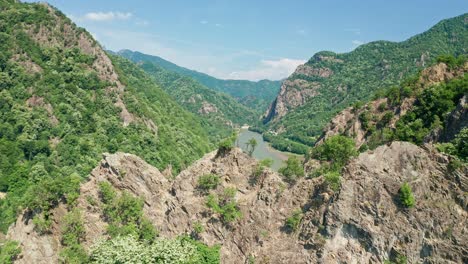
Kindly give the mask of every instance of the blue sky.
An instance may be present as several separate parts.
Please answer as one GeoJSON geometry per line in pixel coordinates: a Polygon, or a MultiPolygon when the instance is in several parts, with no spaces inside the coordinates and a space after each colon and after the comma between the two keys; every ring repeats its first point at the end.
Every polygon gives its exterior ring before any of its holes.
{"type": "Polygon", "coordinates": [[[102,45],[111,50],[130,49],[162,57],[179,65],[207,73],[220,78],[257,80],[266,78],[271,79],[279,79],[287,77],[297,65],[305,62],[315,53],[322,50],[331,50],[337,52],[347,52],[364,43],[376,40],[401,41],[426,30],[441,20],[468,12],[468,1],[464,0],[390,0],[363,0],[359,1],[343,0],[290,0],[286,1],[266,0],[204,0],[190,1],[174,0],[160,1],[82,0],[78,1],[62,0],[47,1],[61,10],[80,26],[84,27],[94,35],[102,45]]]}

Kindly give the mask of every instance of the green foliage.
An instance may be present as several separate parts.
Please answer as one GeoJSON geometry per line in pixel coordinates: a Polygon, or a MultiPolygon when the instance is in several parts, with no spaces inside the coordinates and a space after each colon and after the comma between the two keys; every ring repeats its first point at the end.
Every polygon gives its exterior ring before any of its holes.
{"type": "Polygon", "coordinates": [[[103,213],[109,225],[107,229],[108,233],[113,237],[130,235],[135,236],[141,240],[152,242],[158,235],[158,233],[154,227],[143,215],[143,206],[144,204],[142,199],[134,197],[130,194],[126,192],[118,195],[110,184],[106,182],[102,182],[99,184],[100,188],[100,196],[103,203],[103,213]]]}
{"type": "Polygon", "coordinates": [[[129,236],[117,237],[110,240],[99,242],[92,247],[90,259],[90,263],[103,264],[113,264],[118,263],[122,264],[145,263],[164,263],[187,264],[203,263],[210,264],[219,263],[219,246],[209,247],[199,242],[186,237],[179,238],[170,240],[171,239],[158,238],[150,245],[140,241],[133,237],[129,236]]]}
{"type": "Polygon", "coordinates": [[[78,48],[78,40],[82,37],[89,38],[92,45],[98,45],[85,30],[77,28],[58,11],[50,10],[45,5],[18,2],[13,4],[2,4],[0,15],[0,190],[8,194],[5,199],[0,200],[0,229],[3,233],[16,218],[17,212],[27,208],[34,212],[43,214],[43,220],[49,220],[47,211],[57,205],[59,200],[65,201],[72,207],[77,197],[79,183],[86,178],[102,157],[100,153],[122,151],[135,154],[162,170],[171,164],[175,174],[210,150],[210,145],[200,119],[182,108],[157,85],[137,66],[124,59],[111,57],[113,65],[109,65],[109,72],[114,68],[125,88],[124,93],[113,92],[116,88],[114,83],[107,81],[91,66],[97,58],[78,48]],[[120,116],[122,109],[115,104],[120,97],[129,111],[136,120],[125,127],[120,116]],[[36,41],[31,35],[39,32],[39,28],[48,34],[39,38],[44,42],[50,41],[57,44],[50,45],[36,41]],[[71,25],[69,35],[57,31],[57,25],[71,25]],[[27,65],[34,65],[41,69],[37,72],[32,73],[27,65]],[[151,124],[157,125],[157,137],[155,129],[151,124]]]}
{"type": "Polygon", "coordinates": [[[356,149],[354,139],[350,138],[340,135],[336,135],[326,139],[321,145],[319,145],[312,150],[312,156],[317,159],[326,161],[330,161],[333,167],[341,169],[342,165],[343,167],[349,159],[357,155],[358,153],[356,149]]]}
{"type": "Polygon", "coordinates": [[[396,254],[396,256],[392,259],[394,260],[386,260],[385,259],[384,264],[407,264],[407,257],[401,254],[396,254]]]}
{"type": "Polygon", "coordinates": [[[205,229],[203,225],[198,221],[194,223],[193,226],[193,230],[197,235],[202,233],[202,231],[203,233],[205,229]]]}
{"type": "Polygon", "coordinates": [[[219,142],[218,147],[218,151],[221,151],[219,152],[224,153],[230,151],[234,146],[237,136],[237,134],[233,133],[230,137],[226,138],[219,142]]]}
{"type": "Polygon", "coordinates": [[[304,169],[299,159],[294,156],[292,156],[288,158],[288,159],[285,166],[279,169],[279,173],[284,176],[287,181],[291,183],[304,176],[304,169]]]}
{"type": "Polygon", "coordinates": [[[400,200],[401,204],[407,208],[410,208],[414,206],[415,204],[415,199],[413,195],[412,190],[408,183],[404,183],[400,188],[399,192],[400,196],[400,200]]]}
{"type": "MultiPolygon", "coordinates": [[[[289,81],[302,80],[308,84],[314,82],[320,85],[317,91],[318,95],[309,98],[305,104],[290,111],[283,117],[279,119],[266,119],[267,125],[266,130],[280,131],[282,129],[287,129],[279,137],[297,142],[301,139],[311,139],[320,135],[326,125],[336,113],[357,102],[370,100],[375,92],[382,89],[386,90],[400,84],[404,85],[392,95],[389,104],[399,103],[402,98],[406,97],[412,92],[403,80],[418,73],[423,68],[423,63],[414,64],[421,61],[421,54],[424,53],[425,65],[434,63],[438,56],[444,54],[465,54],[468,43],[468,32],[465,27],[465,23],[468,13],[453,18],[441,21],[427,31],[402,42],[376,41],[361,45],[349,53],[318,52],[305,64],[315,69],[329,69],[334,73],[327,78],[294,74],[289,77],[289,81]]],[[[295,86],[288,89],[297,89],[295,86]]]]}
{"type": "Polygon", "coordinates": [[[339,171],[329,170],[331,171],[327,171],[324,175],[324,178],[325,180],[332,190],[337,191],[339,190],[341,179],[341,175],[339,171]]]}
{"type": "Polygon", "coordinates": [[[143,65],[151,64],[155,67],[160,67],[174,75],[176,74],[188,77],[195,80],[204,86],[212,90],[228,94],[237,99],[242,104],[254,110],[258,113],[263,113],[270,103],[273,101],[280,89],[281,83],[280,81],[274,81],[264,80],[256,82],[241,80],[225,80],[217,79],[208,75],[178,66],[157,56],[152,56],[127,50],[119,51],[118,54],[138,63],[143,63],[143,65]]]}
{"type": "Polygon", "coordinates": [[[83,241],[85,234],[84,224],[82,218],[81,213],[78,209],[74,209],[66,215],[63,220],[62,233],[62,243],[64,247],[60,253],[60,257],[62,262],[67,263],[86,263],[88,257],[86,252],[81,243],[83,241]]]}
{"type": "Polygon", "coordinates": [[[467,55],[460,55],[459,57],[455,57],[451,55],[444,54],[437,57],[437,62],[439,63],[443,63],[447,64],[450,68],[454,68],[459,67],[464,65],[464,64],[467,60],[467,55]]]}
{"type": "Polygon", "coordinates": [[[416,101],[412,110],[405,114],[396,124],[396,129],[395,134],[398,140],[409,141],[418,144],[422,144],[425,138],[433,128],[437,128],[440,124],[445,122],[447,113],[451,112],[462,96],[468,92],[468,76],[466,75],[460,79],[454,79],[448,82],[433,86],[424,90],[421,94],[417,96],[416,101]]]}
{"type": "Polygon", "coordinates": [[[226,223],[234,222],[242,217],[242,214],[239,208],[235,199],[235,195],[237,191],[235,188],[226,188],[221,196],[219,198],[217,195],[213,194],[208,195],[206,199],[206,204],[208,208],[212,209],[212,211],[220,215],[223,221],[226,223]]]}
{"type": "Polygon", "coordinates": [[[0,242],[0,263],[9,264],[13,264],[17,257],[21,252],[21,249],[18,242],[9,240],[2,242],[0,242]]]}
{"type": "Polygon", "coordinates": [[[137,62],[142,69],[151,76],[152,80],[155,82],[177,102],[185,109],[199,116],[204,128],[209,135],[212,142],[217,143],[219,140],[228,136],[232,133],[232,128],[228,125],[229,121],[238,125],[249,124],[255,122],[256,116],[260,114],[255,112],[238,102],[233,98],[226,94],[212,90],[195,80],[182,74],[165,69],[151,60],[151,56],[141,54],[137,59],[128,52],[122,52],[121,55],[137,62]],[[218,110],[214,112],[205,112],[201,110],[208,104],[215,107],[218,110]]]}
{"type": "Polygon", "coordinates": [[[198,182],[198,188],[204,191],[208,191],[216,188],[220,182],[220,178],[218,175],[212,174],[207,174],[199,177],[198,182]]]}
{"type": "Polygon", "coordinates": [[[247,145],[248,153],[251,157],[258,143],[257,142],[255,139],[256,138],[252,138],[245,144],[247,145]]]}
{"type": "MultiPolygon", "coordinates": [[[[296,142],[288,138],[285,138],[274,135],[270,133],[264,133],[263,135],[263,139],[271,144],[272,147],[276,149],[281,151],[285,151],[303,155],[307,153],[309,149],[309,147],[303,143],[296,142]]],[[[313,144],[313,143],[309,141],[304,142],[311,145],[313,144]]],[[[303,140],[301,138],[296,138],[295,140],[299,141],[303,140]]]]}
{"type": "Polygon", "coordinates": [[[287,218],[285,222],[285,226],[290,230],[293,231],[297,231],[299,227],[301,221],[303,217],[303,214],[301,210],[295,210],[291,216],[287,218]]]}

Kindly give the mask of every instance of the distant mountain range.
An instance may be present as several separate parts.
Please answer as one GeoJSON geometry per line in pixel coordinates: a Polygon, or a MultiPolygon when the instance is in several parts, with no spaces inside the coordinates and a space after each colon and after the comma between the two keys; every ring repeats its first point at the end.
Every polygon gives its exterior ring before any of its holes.
{"type": "MultiPolygon", "coordinates": [[[[187,110],[199,116],[203,126],[207,131],[212,142],[216,142],[223,138],[230,136],[234,128],[247,124],[253,124],[259,121],[260,113],[249,108],[236,101],[233,97],[225,93],[210,89],[193,78],[174,71],[176,66],[165,68],[150,60],[139,60],[135,63],[148,74],[155,83],[156,83],[178,103],[187,110]]],[[[129,51],[123,52],[113,53],[122,57],[128,57],[129,51]]],[[[145,58],[151,58],[152,56],[142,54],[140,57],[145,58]]],[[[167,61],[166,65],[174,65],[167,61]]]]}
{"type": "Polygon", "coordinates": [[[213,90],[223,92],[232,96],[244,105],[259,112],[263,112],[274,99],[278,93],[281,85],[281,81],[277,81],[263,80],[256,82],[244,80],[226,80],[218,79],[209,75],[185,68],[163,59],[161,57],[144,54],[140,52],[127,50],[122,50],[116,53],[137,63],[142,62],[148,62],[161,67],[167,70],[181,74],[192,78],[209,88],[213,90]]]}

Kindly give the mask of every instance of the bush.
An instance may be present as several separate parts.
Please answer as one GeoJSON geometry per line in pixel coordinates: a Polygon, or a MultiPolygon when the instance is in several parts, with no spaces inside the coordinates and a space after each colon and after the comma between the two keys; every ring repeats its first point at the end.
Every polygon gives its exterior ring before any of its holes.
{"type": "Polygon", "coordinates": [[[110,240],[99,242],[91,248],[90,263],[107,264],[111,264],[118,263],[122,264],[145,263],[154,263],[158,264],[169,263],[219,263],[219,247],[209,247],[201,243],[185,237],[174,239],[157,238],[151,245],[138,241],[135,237],[127,236],[125,237],[117,237],[110,240]]]}
{"type": "Polygon", "coordinates": [[[221,151],[219,152],[224,153],[230,150],[234,147],[234,144],[236,140],[237,136],[238,135],[234,133],[229,137],[219,142],[218,147],[218,151],[221,151]]]}
{"type": "Polygon", "coordinates": [[[320,145],[316,147],[312,150],[312,156],[317,159],[322,160],[330,161],[335,169],[341,169],[351,157],[357,156],[358,152],[356,149],[354,139],[350,138],[340,135],[336,135],[327,139],[320,145]]]}
{"type": "Polygon", "coordinates": [[[329,171],[325,173],[324,178],[325,180],[332,190],[336,191],[339,189],[340,185],[341,177],[340,172],[336,171],[329,171]]]}
{"type": "Polygon", "coordinates": [[[414,206],[415,204],[415,199],[412,192],[411,188],[408,183],[404,183],[401,187],[399,191],[400,195],[400,201],[402,205],[408,208],[410,208],[414,206]]]}
{"type": "Polygon", "coordinates": [[[223,193],[221,197],[219,197],[215,194],[211,194],[207,196],[206,203],[207,207],[211,209],[216,213],[220,214],[221,217],[224,222],[227,223],[233,222],[242,217],[242,214],[239,209],[237,203],[234,198],[235,197],[236,189],[232,188],[226,188],[223,193]]]}
{"type": "Polygon", "coordinates": [[[302,165],[298,159],[294,156],[290,156],[286,162],[286,166],[283,167],[279,169],[279,173],[283,175],[288,182],[293,182],[297,180],[299,178],[304,176],[304,170],[302,165]]]}
{"type": "Polygon", "coordinates": [[[200,176],[198,180],[198,188],[204,191],[208,191],[214,189],[218,186],[220,182],[220,178],[218,175],[212,174],[205,174],[207,175],[200,176]]]}
{"type": "Polygon", "coordinates": [[[303,217],[303,215],[302,211],[298,209],[299,210],[295,210],[291,216],[286,219],[285,226],[292,231],[297,231],[298,228],[303,217]]]}
{"type": "Polygon", "coordinates": [[[0,244],[0,263],[9,264],[13,264],[17,257],[21,252],[21,249],[18,242],[14,241],[8,240],[4,242],[2,243],[4,244],[0,244]]]}
{"type": "Polygon", "coordinates": [[[150,221],[146,219],[143,214],[143,201],[141,198],[133,197],[130,193],[124,192],[118,196],[113,188],[108,182],[102,182],[100,185],[100,192],[101,200],[104,204],[103,212],[106,219],[109,224],[107,230],[107,231],[111,237],[131,235],[139,238],[139,239],[151,242],[158,236],[158,233],[150,221]]]}

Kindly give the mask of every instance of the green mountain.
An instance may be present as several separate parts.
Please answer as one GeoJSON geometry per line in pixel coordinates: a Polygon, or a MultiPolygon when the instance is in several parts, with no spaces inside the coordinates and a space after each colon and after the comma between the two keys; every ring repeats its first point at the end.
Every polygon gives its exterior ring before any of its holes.
{"type": "Polygon", "coordinates": [[[377,91],[397,85],[406,78],[415,74],[424,67],[434,63],[437,57],[442,54],[448,54],[456,56],[468,53],[468,13],[463,15],[442,21],[427,31],[402,42],[377,41],[362,45],[351,52],[339,54],[328,51],[318,52],[304,65],[299,66],[296,70],[284,83],[279,94],[265,116],[264,123],[267,125],[263,129],[275,132],[266,135],[280,147],[286,149],[292,147],[289,142],[293,141],[308,145],[313,145],[317,136],[321,133],[324,126],[337,112],[358,101],[368,101],[377,91]]]}
{"type": "Polygon", "coordinates": [[[210,89],[193,79],[182,74],[173,71],[167,70],[155,63],[150,61],[140,62],[137,63],[143,70],[151,76],[153,80],[177,102],[187,110],[195,114],[200,116],[203,126],[208,132],[211,140],[216,142],[231,135],[233,126],[240,126],[244,124],[252,124],[258,122],[258,118],[259,114],[241,104],[229,95],[219,92],[210,89]]]}
{"type": "Polygon", "coordinates": [[[179,66],[156,56],[147,55],[139,52],[127,50],[118,51],[118,54],[135,62],[150,62],[172,72],[176,72],[194,79],[212,90],[223,92],[232,96],[246,106],[259,112],[263,112],[274,99],[278,93],[281,85],[281,81],[260,80],[262,81],[255,82],[244,80],[223,80],[215,78],[206,74],[202,73],[179,66]]]}
{"type": "Polygon", "coordinates": [[[0,5],[0,190],[3,199],[0,199],[0,228],[3,232],[16,218],[16,214],[26,207],[35,212],[43,212],[43,218],[39,219],[38,226],[49,224],[47,212],[61,200],[72,204],[77,195],[77,188],[102,157],[102,153],[121,151],[136,154],[161,170],[169,167],[176,173],[201,157],[211,147],[199,118],[181,107],[168,95],[141,69],[129,61],[118,57],[109,57],[85,29],[78,28],[58,10],[46,4],[34,4],[1,0],[0,5]]]}

